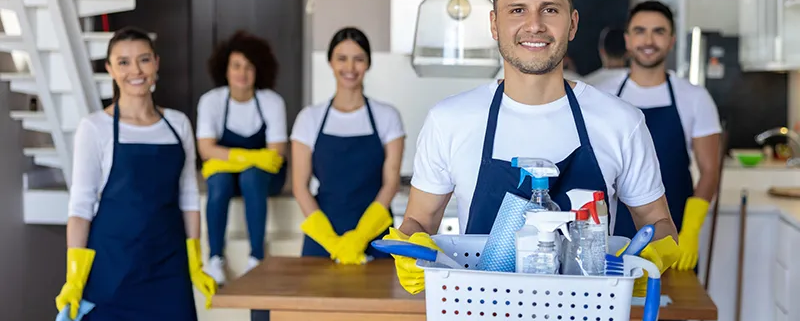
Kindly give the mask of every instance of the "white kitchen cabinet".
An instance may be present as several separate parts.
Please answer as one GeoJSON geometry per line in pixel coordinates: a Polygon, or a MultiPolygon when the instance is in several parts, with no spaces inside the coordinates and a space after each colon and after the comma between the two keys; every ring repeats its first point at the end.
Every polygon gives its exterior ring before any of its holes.
{"type": "Polygon", "coordinates": [[[782,317],[786,320],[800,320],[800,305],[797,304],[797,298],[800,297],[800,256],[797,252],[797,245],[800,244],[800,230],[781,217],[778,225],[777,242],[777,250],[773,278],[774,294],[776,309],[776,316],[779,321],[782,317]]]}
{"type": "MultiPolygon", "coordinates": [[[[776,254],[778,213],[758,213],[751,210],[748,214],[745,237],[743,289],[741,320],[776,320],[776,308],[773,285],[773,270],[776,264],[776,254]]],[[[727,212],[721,211],[718,220],[708,293],[718,307],[718,321],[734,321],[736,309],[737,270],[739,233],[739,212],[727,212]]],[[[704,229],[701,235],[701,241],[699,266],[701,271],[700,279],[703,280],[708,244],[709,224],[704,224],[704,229]]]]}
{"type": "Polygon", "coordinates": [[[800,33],[795,32],[800,29],[800,0],[740,0],[739,20],[740,50],[740,62],[744,71],[783,71],[800,69],[800,33]]]}

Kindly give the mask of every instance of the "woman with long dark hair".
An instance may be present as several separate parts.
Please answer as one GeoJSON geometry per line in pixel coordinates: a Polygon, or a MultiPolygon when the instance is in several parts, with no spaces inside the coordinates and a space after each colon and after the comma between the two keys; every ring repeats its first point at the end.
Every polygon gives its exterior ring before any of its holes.
{"type": "Polygon", "coordinates": [[[224,251],[229,204],[232,197],[239,195],[243,197],[246,219],[251,250],[246,267],[247,271],[258,265],[265,255],[264,247],[267,215],[267,197],[280,191],[285,177],[285,167],[283,163],[287,141],[285,104],[283,98],[272,89],[276,82],[277,62],[268,43],[264,40],[240,30],[217,47],[209,61],[209,70],[216,86],[201,97],[198,104],[198,123],[197,134],[199,154],[204,161],[203,174],[207,181],[208,193],[206,213],[210,250],[210,259],[205,271],[221,285],[226,282],[224,251]]]}
{"type": "Polygon", "coordinates": [[[75,320],[82,299],[94,303],[95,308],[83,317],[83,321],[124,320],[170,320],[193,321],[197,320],[192,288],[193,283],[205,296],[207,308],[216,289],[213,279],[202,271],[202,257],[199,243],[200,233],[199,199],[195,165],[195,148],[191,124],[187,116],[180,111],[155,106],[150,89],[156,83],[159,61],[153,43],[146,33],[134,28],[125,28],[116,32],[109,42],[106,69],[115,82],[113,104],[82,119],[77,129],[74,140],[74,157],[67,226],[67,280],[55,302],[60,312],[68,305],[70,317],[75,320]]]}
{"type": "Polygon", "coordinates": [[[301,227],[306,235],[302,252],[302,256],[325,256],[344,264],[363,264],[370,258],[385,258],[389,256],[376,250],[369,245],[369,241],[387,234],[393,220],[388,208],[400,185],[400,169],[404,145],[405,133],[399,112],[392,106],[364,96],[364,77],[372,62],[369,41],[364,33],[354,28],[343,28],[332,37],[328,52],[328,59],[336,80],[336,93],[329,102],[304,108],[299,114],[292,131],[292,174],[294,194],[306,218],[301,227]],[[320,182],[316,197],[308,186],[312,175],[320,182]]]}

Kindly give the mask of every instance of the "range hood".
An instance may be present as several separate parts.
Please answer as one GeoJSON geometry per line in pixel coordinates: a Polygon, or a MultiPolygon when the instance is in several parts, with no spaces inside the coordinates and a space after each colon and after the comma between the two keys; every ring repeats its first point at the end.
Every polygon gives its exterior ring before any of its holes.
{"type": "Polygon", "coordinates": [[[489,19],[489,14],[493,7],[492,0],[424,0],[419,7],[411,63],[417,75],[421,77],[472,78],[495,78],[502,66],[501,57],[497,47],[497,42],[492,38],[489,19]]]}

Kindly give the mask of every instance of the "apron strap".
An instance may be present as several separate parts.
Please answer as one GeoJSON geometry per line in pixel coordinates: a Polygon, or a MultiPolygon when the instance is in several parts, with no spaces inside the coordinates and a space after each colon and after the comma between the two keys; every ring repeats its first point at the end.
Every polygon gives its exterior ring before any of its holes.
{"type": "Polygon", "coordinates": [[[630,77],[630,73],[628,73],[620,86],[616,95],[617,97],[621,97],[621,94],[624,88],[626,83],[629,79],[630,77]]]}
{"type": "MultiPolygon", "coordinates": [[[[229,108],[230,98],[231,100],[230,90],[228,90],[228,94],[225,103],[225,108],[223,120],[223,131],[227,126],[227,121],[229,108]]],[[[267,125],[266,120],[263,115],[260,104],[260,102],[257,97],[257,93],[255,91],[253,97],[254,98],[259,117],[262,121],[263,125],[267,125]]]]}
{"type": "Polygon", "coordinates": [[[502,81],[495,91],[493,99],[490,107],[484,140],[481,160],[485,165],[492,161],[494,143],[498,117],[501,104],[504,92],[504,81],[502,81]]]}
{"type": "Polygon", "coordinates": [[[671,104],[670,106],[677,108],[676,101],[672,84],[671,85],[670,75],[668,74],[666,74],[666,78],[668,89],[668,91],[670,96],[671,104]]]}
{"type": "MultiPolygon", "coordinates": [[[[373,130],[373,134],[378,134],[377,128],[375,122],[369,101],[369,99],[364,95],[365,104],[367,109],[369,119],[373,130]]],[[[318,132],[317,136],[321,135],[323,131],[325,125],[331,108],[332,107],[333,99],[331,99],[328,105],[318,132]]]]}
{"type": "Polygon", "coordinates": [[[580,106],[569,83],[564,79],[564,84],[570,107],[578,134],[581,146],[590,146],[590,140],[589,142],[588,132],[586,128],[584,119],[581,111],[580,106]]]}
{"type": "MultiPolygon", "coordinates": [[[[113,136],[114,152],[112,156],[112,161],[116,153],[117,148],[116,147],[119,143],[119,109],[119,105],[116,101],[114,104],[113,129],[113,136]]],[[[164,120],[166,124],[177,140],[178,144],[182,146],[182,141],[180,137],[175,129],[157,107],[154,104],[154,108],[157,114],[164,120]]]]}

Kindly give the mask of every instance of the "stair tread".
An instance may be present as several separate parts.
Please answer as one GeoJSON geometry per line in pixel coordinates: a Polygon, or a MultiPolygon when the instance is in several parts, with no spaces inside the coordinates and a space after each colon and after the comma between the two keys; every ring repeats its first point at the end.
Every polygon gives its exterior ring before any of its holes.
{"type": "MultiPolygon", "coordinates": [[[[24,72],[8,72],[4,73],[0,73],[0,79],[5,80],[17,80],[34,78],[33,74],[24,72]]],[[[111,74],[106,73],[94,73],[93,78],[97,81],[101,81],[112,80],[111,74]]]]}
{"type": "Polygon", "coordinates": [[[10,111],[10,113],[11,117],[15,119],[28,118],[28,119],[32,118],[36,118],[47,119],[46,114],[42,111],[26,111],[12,110],[14,111],[10,111]]]}
{"type": "Polygon", "coordinates": [[[23,151],[25,155],[38,155],[40,156],[59,155],[54,147],[27,147],[23,149],[23,151]]]}

